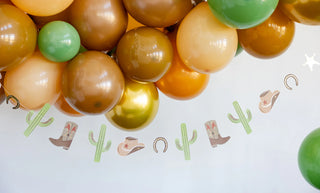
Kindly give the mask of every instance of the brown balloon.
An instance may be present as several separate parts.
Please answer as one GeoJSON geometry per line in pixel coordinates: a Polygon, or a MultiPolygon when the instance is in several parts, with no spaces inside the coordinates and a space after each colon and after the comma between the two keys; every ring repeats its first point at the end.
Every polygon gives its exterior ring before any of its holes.
{"type": "Polygon", "coordinates": [[[115,47],[117,43],[121,37],[125,32],[127,27],[128,19],[127,13],[121,1],[117,0],[75,0],[73,4],[70,7],[70,21],[72,25],[76,28],[80,35],[82,43],[82,45],[88,49],[93,50],[105,51],[110,50],[115,47]]]}
{"type": "Polygon", "coordinates": [[[11,1],[9,0],[0,0],[0,4],[8,4],[13,5],[11,1]]]}
{"type": "Polygon", "coordinates": [[[0,66],[0,70],[5,71],[17,65],[27,58],[31,56],[34,51],[36,47],[37,39],[37,31],[36,27],[31,18],[19,9],[11,5],[5,4],[0,4],[0,66]]]}
{"type": "Polygon", "coordinates": [[[255,27],[247,29],[242,30],[238,29],[238,35],[239,41],[243,49],[250,54],[256,57],[261,58],[272,58],[277,56],[283,53],[290,45],[293,39],[295,31],[295,26],[294,22],[285,15],[278,7],[270,17],[266,21],[259,25],[255,27]]]}
{"type": "Polygon", "coordinates": [[[0,95],[0,104],[2,104],[6,98],[6,97],[3,85],[4,85],[4,80],[5,72],[1,72],[1,77],[0,84],[1,82],[0,95]]]}
{"type": "Polygon", "coordinates": [[[68,13],[69,15],[69,9],[65,9],[65,10],[57,14],[50,16],[31,16],[35,24],[36,24],[39,29],[43,27],[46,24],[53,21],[62,21],[69,22],[68,13]]]}
{"type": "Polygon", "coordinates": [[[79,117],[84,116],[84,115],[78,112],[69,105],[62,94],[62,92],[60,96],[58,99],[55,104],[56,109],[57,109],[61,112],[69,116],[75,117],[79,117]]]}
{"type": "Polygon", "coordinates": [[[102,114],[113,108],[119,101],[122,95],[124,88],[124,78],[120,69],[114,60],[109,56],[97,51],[86,51],[76,56],[67,66],[64,71],[62,85],[63,94],[67,102],[77,111],[83,114],[91,115],[102,114]]]}
{"type": "Polygon", "coordinates": [[[193,7],[191,0],[122,0],[127,10],[132,16],[134,18],[141,23],[151,27],[167,27],[175,24],[182,20],[182,19],[193,7]]]}
{"type": "Polygon", "coordinates": [[[318,0],[279,0],[279,5],[284,13],[291,19],[295,21],[303,24],[312,25],[320,25],[320,1],[318,0]]]}
{"type": "Polygon", "coordinates": [[[170,66],[173,58],[173,49],[169,39],[165,34],[158,30],[148,27],[139,27],[128,32],[122,37],[118,44],[116,53],[119,64],[125,75],[134,80],[145,82],[156,82],[166,73],[170,66]]]}

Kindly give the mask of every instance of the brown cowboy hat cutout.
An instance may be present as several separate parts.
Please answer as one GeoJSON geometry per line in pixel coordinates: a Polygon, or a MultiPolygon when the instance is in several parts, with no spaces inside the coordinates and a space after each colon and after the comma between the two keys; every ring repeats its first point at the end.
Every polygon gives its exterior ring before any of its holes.
{"type": "Polygon", "coordinates": [[[123,156],[127,156],[128,155],[144,148],[146,146],[142,143],[138,143],[138,139],[133,137],[126,137],[124,142],[120,143],[118,146],[118,151],[119,155],[123,156]]]}
{"type": "Polygon", "coordinates": [[[264,113],[266,113],[270,112],[272,108],[280,93],[278,90],[272,92],[269,90],[264,92],[260,95],[261,102],[260,100],[259,107],[260,111],[264,113]]]}

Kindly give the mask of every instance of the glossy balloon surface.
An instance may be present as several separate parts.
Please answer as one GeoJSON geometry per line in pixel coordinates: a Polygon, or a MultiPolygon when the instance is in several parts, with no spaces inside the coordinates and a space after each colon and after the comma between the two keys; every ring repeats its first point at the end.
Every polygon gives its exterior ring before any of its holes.
{"type": "Polygon", "coordinates": [[[128,18],[127,13],[121,1],[117,0],[75,0],[73,4],[70,7],[70,21],[80,34],[82,45],[88,49],[93,50],[98,50],[103,51],[110,50],[114,48],[121,37],[125,33],[127,26],[128,18]]]}
{"type": "Polygon", "coordinates": [[[124,88],[124,78],[120,69],[114,60],[102,53],[97,51],[88,51],[80,54],[70,61],[64,71],[62,84],[63,86],[63,94],[66,100],[71,106],[73,108],[80,113],[89,115],[102,114],[113,108],[119,101],[122,95],[124,88]]]}
{"type": "Polygon", "coordinates": [[[168,36],[171,42],[173,47],[174,53],[172,64],[168,71],[160,80],[156,82],[156,86],[166,95],[172,98],[180,100],[184,100],[191,99],[197,96],[202,93],[202,92],[206,87],[208,83],[209,79],[209,74],[202,74],[192,70],[185,65],[181,60],[178,54],[176,46],[176,32],[168,33],[168,36]]]}
{"type": "Polygon", "coordinates": [[[31,56],[35,49],[37,41],[37,30],[35,25],[28,15],[27,15],[17,8],[11,5],[4,4],[0,4],[0,59],[0,70],[6,70],[13,67],[18,64],[24,60],[28,57],[31,56]]]}
{"type": "Polygon", "coordinates": [[[74,0],[11,0],[13,4],[14,4],[19,8],[29,14],[37,16],[49,16],[57,14],[61,12],[71,5],[72,1],[74,0]]]}
{"type": "Polygon", "coordinates": [[[253,27],[260,24],[266,20],[273,12],[276,8],[279,0],[208,0],[211,9],[215,16],[223,23],[231,27],[239,29],[245,29],[253,27]]]}
{"type": "Polygon", "coordinates": [[[281,8],[287,16],[293,20],[300,23],[310,25],[320,25],[320,1],[318,0],[279,0],[279,4],[281,8]]]}
{"type": "Polygon", "coordinates": [[[155,117],[157,113],[159,104],[158,93],[157,89],[153,83],[139,83],[126,78],[125,89],[123,96],[121,100],[112,110],[105,114],[107,118],[112,124],[118,128],[122,129],[131,130],[136,130],[141,129],[145,127],[152,122],[155,117]]]}
{"type": "Polygon", "coordinates": [[[303,141],[300,147],[298,155],[298,161],[300,170],[303,176],[306,180],[307,181],[316,188],[320,190],[320,127],[309,134],[303,141]]]}
{"type": "Polygon", "coordinates": [[[274,13],[263,23],[255,27],[248,29],[238,30],[239,41],[244,50],[250,54],[256,57],[263,58],[272,58],[277,56],[283,53],[290,45],[293,39],[295,31],[295,26],[294,22],[285,15],[280,9],[276,9],[274,13]]]}
{"type": "Polygon", "coordinates": [[[215,72],[225,67],[234,57],[237,49],[238,41],[236,29],[228,27],[215,18],[206,2],[202,2],[189,12],[189,13],[183,20],[179,27],[177,37],[177,49],[182,60],[189,68],[201,73],[210,73],[215,72]]]}
{"type": "Polygon", "coordinates": [[[58,63],[47,60],[38,50],[32,56],[16,67],[11,70],[7,71],[5,76],[4,83],[5,91],[7,95],[14,95],[19,101],[21,105],[24,109],[39,109],[43,107],[46,103],[54,104],[58,98],[61,91],[61,86],[62,74],[65,63],[58,63]]]}
{"type": "Polygon", "coordinates": [[[71,59],[79,52],[80,46],[80,39],[79,35],[77,31],[73,26],[66,22],[60,21],[54,21],[47,24],[40,30],[38,38],[38,45],[41,52],[46,58],[52,61],[59,62],[65,62],[71,59]]]}
{"type": "Polygon", "coordinates": [[[125,6],[128,11],[136,20],[145,25],[153,27],[165,27],[173,25],[180,21],[193,7],[191,0],[122,0],[125,6]]]}
{"type": "Polygon", "coordinates": [[[141,28],[134,29],[126,33],[121,39],[118,44],[116,53],[118,60],[118,62],[125,75],[132,79],[145,82],[155,82],[161,78],[166,72],[169,68],[171,64],[173,57],[173,50],[170,41],[166,35],[158,30],[148,27],[139,27],[141,28]]]}
{"type": "Polygon", "coordinates": [[[78,112],[69,105],[62,94],[61,94],[57,101],[56,101],[55,105],[56,109],[57,109],[61,112],[69,116],[75,117],[79,117],[84,116],[84,115],[78,112]]]}

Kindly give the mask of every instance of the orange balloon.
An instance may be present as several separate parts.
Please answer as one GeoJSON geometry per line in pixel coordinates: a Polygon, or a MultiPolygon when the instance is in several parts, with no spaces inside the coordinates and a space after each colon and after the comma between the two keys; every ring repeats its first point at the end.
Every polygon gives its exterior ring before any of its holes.
{"type": "Polygon", "coordinates": [[[128,22],[127,31],[131,31],[129,30],[134,29],[138,27],[144,26],[144,25],[137,21],[129,14],[128,15],[128,22]]]}
{"type": "Polygon", "coordinates": [[[11,5],[5,4],[0,4],[0,70],[3,71],[13,67],[32,55],[35,49],[37,41],[37,30],[35,25],[28,15],[23,12],[17,8],[11,5]]]}
{"type": "Polygon", "coordinates": [[[188,14],[182,21],[179,27],[177,37],[177,50],[182,60],[187,66],[196,71],[202,73],[210,73],[215,72],[225,67],[235,55],[237,49],[238,41],[236,29],[228,27],[220,22],[212,13],[207,2],[202,2],[191,10],[188,14]]]}
{"type": "Polygon", "coordinates": [[[70,6],[73,1],[74,0],[11,0],[14,5],[15,5],[22,10],[28,13],[29,14],[37,16],[49,16],[57,14],[65,9],[70,6]]]}
{"type": "Polygon", "coordinates": [[[59,99],[58,97],[58,99],[55,104],[55,107],[61,112],[67,115],[74,117],[79,117],[84,116],[84,115],[80,113],[71,107],[67,102],[61,92],[59,99]]]}
{"type": "Polygon", "coordinates": [[[162,92],[169,97],[180,100],[184,100],[191,99],[199,95],[206,88],[209,81],[210,76],[207,74],[202,74],[192,70],[185,65],[181,60],[178,54],[176,46],[176,31],[171,33],[167,34],[172,44],[174,52],[172,64],[168,71],[160,80],[156,82],[156,85],[160,90],[162,92]]]}
{"type": "Polygon", "coordinates": [[[303,24],[314,25],[320,25],[320,1],[318,0],[279,0],[279,4],[282,10],[291,19],[295,21],[303,24]]]}
{"type": "Polygon", "coordinates": [[[4,82],[4,86],[6,95],[12,95],[16,97],[19,101],[21,106],[25,109],[35,110],[43,107],[47,103],[54,104],[58,98],[61,91],[61,87],[62,75],[65,63],[58,63],[47,60],[44,56],[41,55],[40,51],[37,50],[32,56],[16,67],[11,70],[7,71],[5,77],[4,82]]]}
{"type": "Polygon", "coordinates": [[[8,4],[13,5],[11,1],[9,0],[0,0],[0,4],[8,4]]]}
{"type": "Polygon", "coordinates": [[[295,31],[295,26],[294,22],[287,17],[278,7],[270,17],[266,21],[259,25],[255,27],[247,29],[242,30],[238,29],[238,33],[239,41],[243,49],[250,54],[256,57],[261,58],[272,58],[277,56],[283,53],[290,45],[293,39],[295,31]]]}
{"type": "Polygon", "coordinates": [[[69,9],[65,9],[65,10],[57,14],[50,16],[32,16],[32,18],[35,24],[36,24],[39,29],[43,27],[46,24],[53,21],[62,21],[69,22],[68,13],[69,15],[69,9]]]}

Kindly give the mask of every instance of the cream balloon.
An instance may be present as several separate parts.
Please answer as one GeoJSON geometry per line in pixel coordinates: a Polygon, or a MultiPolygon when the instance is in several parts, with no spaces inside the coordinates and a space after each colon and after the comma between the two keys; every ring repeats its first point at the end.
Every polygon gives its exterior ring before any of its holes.
{"type": "Polygon", "coordinates": [[[190,68],[201,73],[213,73],[225,67],[235,55],[237,49],[238,41],[236,29],[228,27],[220,22],[212,13],[207,2],[202,2],[189,12],[187,16],[183,20],[179,27],[177,37],[177,46],[178,52],[183,62],[190,68]]]}

